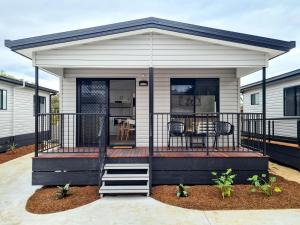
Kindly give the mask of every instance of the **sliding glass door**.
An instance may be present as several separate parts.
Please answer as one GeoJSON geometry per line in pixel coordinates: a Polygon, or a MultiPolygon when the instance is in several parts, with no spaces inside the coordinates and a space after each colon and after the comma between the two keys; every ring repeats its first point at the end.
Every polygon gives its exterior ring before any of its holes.
{"type": "Polygon", "coordinates": [[[136,109],[135,102],[135,79],[115,79],[109,81],[109,145],[113,147],[130,147],[135,146],[135,125],[136,117],[135,113],[136,109]]]}

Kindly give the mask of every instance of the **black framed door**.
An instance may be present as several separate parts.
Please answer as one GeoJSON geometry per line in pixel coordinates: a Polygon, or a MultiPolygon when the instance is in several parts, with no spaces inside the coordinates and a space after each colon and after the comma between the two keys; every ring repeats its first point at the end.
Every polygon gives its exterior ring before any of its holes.
{"type": "Polygon", "coordinates": [[[108,115],[108,95],[109,97],[108,88],[108,81],[101,79],[77,79],[77,112],[84,114],[77,116],[77,146],[89,147],[90,146],[98,146],[99,141],[98,134],[100,126],[100,122],[104,122],[99,115],[94,114],[99,114],[108,115]]]}

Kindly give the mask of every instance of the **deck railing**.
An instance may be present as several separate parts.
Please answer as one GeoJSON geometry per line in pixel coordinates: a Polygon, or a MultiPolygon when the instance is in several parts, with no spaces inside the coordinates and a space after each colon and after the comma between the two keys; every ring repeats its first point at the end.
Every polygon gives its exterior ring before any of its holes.
{"type": "Polygon", "coordinates": [[[38,135],[38,145],[39,153],[99,153],[99,131],[102,126],[107,124],[105,122],[107,119],[106,115],[94,113],[49,113],[45,114],[38,114],[38,122],[39,126],[38,135]]]}
{"type": "Polygon", "coordinates": [[[157,153],[172,152],[205,152],[208,154],[211,152],[248,152],[254,150],[262,152],[263,145],[248,141],[250,139],[262,140],[262,114],[258,113],[208,113],[184,114],[154,113],[154,144],[153,151],[157,153]],[[254,137],[252,134],[254,130],[259,134],[254,137]]]}
{"type": "MultiPolygon", "coordinates": [[[[248,152],[254,150],[262,152],[262,114],[258,113],[210,113],[184,114],[154,113],[153,118],[153,152],[205,152],[209,155],[209,152],[248,152]]],[[[108,122],[106,115],[94,113],[49,113],[47,114],[38,114],[39,130],[38,135],[39,153],[106,153],[108,122]]],[[[104,154],[101,161],[105,156],[104,154]]]]}
{"type": "Polygon", "coordinates": [[[268,118],[267,119],[267,140],[270,141],[276,141],[290,143],[298,144],[300,147],[300,117],[298,116],[293,116],[289,117],[268,118]]]}

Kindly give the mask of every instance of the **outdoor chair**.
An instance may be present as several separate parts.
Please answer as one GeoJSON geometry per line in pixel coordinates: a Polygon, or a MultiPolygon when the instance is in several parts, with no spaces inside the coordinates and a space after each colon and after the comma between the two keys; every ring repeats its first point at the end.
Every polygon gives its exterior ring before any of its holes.
{"type": "MultiPolygon", "coordinates": [[[[183,145],[183,138],[185,135],[185,126],[183,122],[175,121],[171,121],[167,123],[168,127],[168,148],[170,148],[171,140],[172,142],[172,147],[173,145],[173,137],[180,137],[181,141],[181,148],[183,145]]],[[[177,142],[178,144],[178,141],[177,142]]]]}
{"type": "Polygon", "coordinates": [[[234,125],[231,124],[231,123],[223,121],[215,121],[214,124],[214,129],[215,135],[214,142],[213,146],[217,148],[218,148],[218,138],[221,136],[227,136],[227,143],[229,147],[229,136],[232,135],[232,141],[233,147],[235,146],[234,131],[234,125]]]}

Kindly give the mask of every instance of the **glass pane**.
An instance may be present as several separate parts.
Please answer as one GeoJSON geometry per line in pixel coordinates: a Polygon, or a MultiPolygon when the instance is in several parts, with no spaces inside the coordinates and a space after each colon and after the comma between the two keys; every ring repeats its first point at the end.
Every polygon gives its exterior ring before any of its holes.
{"type": "Polygon", "coordinates": [[[45,97],[43,97],[39,96],[39,102],[40,104],[39,109],[39,113],[46,113],[46,101],[45,97]]]}
{"type": "Polygon", "coordinates": [[[284,113],[285,111],[285,116],[295,116],[295,113],[296,109],[295,111],[296,107],[295,109],[296,104],[295,99],[295,88],[288,88],[284,90],[285,94],[285,103],[284,101],[285,108],[284,113]]]}
{"type": "Polygon", "coordinates": [[[218,83],[218,79],[211,79],[207,78],[203,79],[205,78],[201,79],[196,79],[196,83],[195,92],[196,95],[217,95],[218,93],[218,88],[219,84],[218,83]]]}
{"type": "Polygon", "coordinates": [[[4,90],[2,94],[3,101],[2,104],[3,107],[1,108],[6,109],[7,109],[7,91],[4,90]]]}
{"type": "Polygon", "coordinates": [[[216,112],[216,103],[215,96],[213,95],[206,95],[198,96],[200,95],[196,96],[195,97],[195,103],[196,113],[211,112],[216,112]]]}
{"type": "Polygon", "coordinates": [[[171,79],[171,90],[172,94],[179,95],[179,94],[186,95],[193,94],[194,90],[194,79],[171,79]]]}
{"type": "Polygon", "coordinates": [[[296,100],[295,104],[296,110],[296,116],[300,116],[300,87],[297,87],[296,90],[296,100]]]}
{"type": "Polygon", "coordinates": [[[194,96],[184,95],[173,95],[172,98],[171,103],[172,107],[171,112],[174,113],[193,113],[194,111],[194,96]]]}
{"type": "Polygon", "coordinates": [[[3,109],[3,90],[0,90],[0,109],[3,109]]]}

